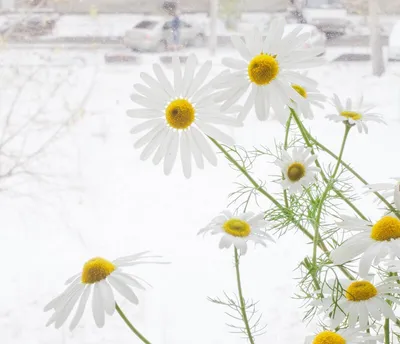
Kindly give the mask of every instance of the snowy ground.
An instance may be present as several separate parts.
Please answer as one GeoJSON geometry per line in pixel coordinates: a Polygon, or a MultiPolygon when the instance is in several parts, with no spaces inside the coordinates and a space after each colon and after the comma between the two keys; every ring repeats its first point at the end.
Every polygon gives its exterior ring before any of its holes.
{"type": "MultiPolygon", "coordinates": [[[[134,122],[125,115],[125,110],[134,106],[128,98],[142,71],[151,71],[151,64],[159,58],[155,55],[146,55],[140,65],[104,65],[104,51],[37,51],[5,50],[0,56],[1,89],[15,88],[39,65],[50,66],[38,72],[42,86],[31,87],[25,103],[16,111],[21,121],[48,93],[55,80],[70,71],[69,81],[54,97],[46,112],[47,120],[61,121],[68,117],[69,109],[78,110],[78,114],[55,143],[40,160],[40,171],[51,179],[31,178],[23,183],[1,182],[2,229],[0,233],[2,272],[0,307],[0,342],[7,344],[84,344],[139,343],[124,326],[117,316],[107,319],[105,328],[100,330],[95,327],[90,312],[86,311],[84,319],[73,335],[66,328],[60,331],[44,327],[49,315],[42,312],[43,306],[63,289],[63,281],[78,271],[86,260],[94,256],[102,256],[109,259],[145,250],[163,255],[172,264],[167,266],[150,266],[138,269],[137,274],[154,286],[140,295],[140,307],[135,307],[123,301],[121,305],[133,322],[153,343],[168,344],[191,343],[195,344],[244,343],[243,339],[229,333],[224,323],[228,321],[223,309],[208,302],[206,296],[222,296],[223,291],[235,292],[232,252],[218,250],[216,239],[196,237],[197,231],[227,205],[227,195],[234,190],[235,175],[221,156],[218,168],[206,167],[204,171],[195,171],[191,180],[184,180],[178,163],[171,176],[165,178],[160,167],[139,160],[140,152],[133,149],[129,131],[134,122]],[[91,85],[95,85],[86,104],[81,102],[91,85]]],[[[380,79],[370,76],[370,63],[331,63],[310,72],[310,76],[318,80],[322,91],[329,95],[335,92],[342,96],[356,95],[360,92],[383,113],[389,125],[371,125],[369,136],[352,132],[345,158],[371,182],[379,182],[398,175],[398,133],[400,129],[400,63],[389,64],[387,74],[380,79]]],[[[242,260],[244,292],[247,297],[260,301],[260,309],[268,326],[259,343],[302,344],[304,335],[313,331],[314,327],[303,324],[300,303],[292,298],[295,289],[296,265],[311,249],[302,235],[289,233],[267,249],[251,250],[242,260]]],[[[249,148],[253,145],[273,145],[274,139],[283,140],[283,130],[280,124],[272,120],[260,124],[252,113],[243,127],[230,132],[239,144],[249,148]]],[[[342,133],[342,126],[326,121],[323,112],[317,112],[315,120],[306,123],[321,141],[337,151],[342,133]]],[[[1,94],[1,113],[3,118],[12,101],[12,91],[1,94]]],[[[372,217],[378,213],[370,198],[363,198],[360,206],[372,217]]],[[[264,178],[277,172],[271,164],[256,169],[257,177],[264,178]]],[[[220,53],[215,59],[215,75],[221,70],[220,53]]],[[[204,50],[197,55],[201,61],[208,57],[204,50]]],[[[271,191],[279,191],[274,185],[271,191]]]]}

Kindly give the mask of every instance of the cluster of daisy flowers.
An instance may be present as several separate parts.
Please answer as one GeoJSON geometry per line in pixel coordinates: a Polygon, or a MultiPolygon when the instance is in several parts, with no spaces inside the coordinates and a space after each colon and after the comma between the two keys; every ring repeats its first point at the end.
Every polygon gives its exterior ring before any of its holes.
{"type": "MultiPolygon", "coordinates": [[[[323,62],[321,49],[302,49],[310,36],[299,28],[285,34],[285,21],[276,18],[271,24],[265,40],[257,29],[246,34],[244,38],[233,36],[232,43],[241,58],[226,57],[221,62],[227,68],[211,80],[212,62],[199,63],[195,55],[190,55],[182,68],[178,57],[173,55],[171,81],[159,63],[153,65],[153,73],[141,72],[141,82],[134,85],[135,93],[130,97],[139,107],[127,111],[128,117],[144,120],[132,128],[131,133],[140,135],[133,147],[141,149],[140,160],[151,159],[155,165],[162,164],[166,176],[172,172],[177,159],[180,160],[184,176],[190,179],[194,165],[203,170],[206,161],[212,165],[217,165],[216,147],[235,146],[234,138],[220,127],[242,127],[252,109],[261,122],[272,116],[284,125],[293,114],[313,120],[315,107],[324,108],[328,99],[318,91],[317,83],[300,70],[320,66],[323,62]]],[[[344,216],[338,226],[346,230],[359,232],[331,251],[329,256],[335,266],[343,266],[360,256],[358,277],[348,280],[336,278],[319,290],[315,304],[330,322],[322,331],[305,339],[307,344],[346,344],[380,340],[382,336],[370,334],[371,324],[384,318],[398,321],[391,305],[400,303],[395,294],[400,293],[399,281],[396,274],[400,269],[400,261],[394,259],[400,256],[400,215],[388,212],[374,223],[366,220],[344,216]],[[394,275],[380,280],[370,274],[371,266],[378,266],[388,255],[390,260],[384,260],[388,271],[394,275]]],[[[53,312],[47,324],[60,328],[73,313],[69,327],[72,331],[80,321],[90,297],[94,321],[98,327],[104,326],[106,314],[112,316],[116,310],[129,326],[133,328],[116,302],[117,298],[126,299],[136,305],[139,301],[135,291],[144,287],[138,278],[124,271],[126,267],[147,263],[159,263],[145,252],[111,261],[101,258],[94,258],[85,263],[81,272],[68,280],[66,290],[46,306],[44,310],[53,312]]],[[[224,250],[233,247],[236,256],[246,255],[249,242],[266,247],[268,242],[275,241],[266,229],[272,226],[267,220],[265,212],[255,213],[251,212],[235,213],[225,209],[198,233],[220,236],[219,247],[224,250]]],[[[317,175],[324,172],[312,147],[297,145],[291,149],[283,149],[275,163],[281,171],[280,183],[285,193],[296,196],[317,182],[317,175]]],[[[356,127],[360,133],[368,133],[367,122],[384,123],[381,116],[363,104],[363,99],[341,101],[335,94],[330,102],[337,113],[326,116],[330,120],[344,123],[347,129],[356,127]]],[[[367,188],[400,211],[400,178],[393,183],[371,184],[367,188]]],[[[135,329],[134,333],[147,343],[135,329]]]]}

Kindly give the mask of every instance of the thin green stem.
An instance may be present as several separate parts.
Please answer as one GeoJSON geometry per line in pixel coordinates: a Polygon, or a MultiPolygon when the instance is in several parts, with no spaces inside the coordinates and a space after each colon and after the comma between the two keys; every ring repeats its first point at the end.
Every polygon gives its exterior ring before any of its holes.
{"type": "MultiPolygon", "coordinates": [[[[288,146],[289,133],[291,124],[292,114],[290,114],[286,124],[285,136],[284,143],[284,150],[287,150],[288,146]]],[[[285,206],[287,209],[289,206],[287,191],[285,188],[283,191],[285,206]]],[[[282,176],[283,178],[283,174],[282,172],[282,176]]]]}
{"type": "Polygon", "coordinates": [[[239,256],[237,248],[235,247],[234,249],[235,265],[237,284],[239,296],[240,306],[242,318],[243,322],[244,322],[248,338],[251,344],[254,344],[254,340],[249,323],[246,311],[246,308],[242,290],[240,274],[239,263],[239,256]]]}
{"type": "MultiPolygon", "coordinates": [[[[286,208],[282,205],[270,194],[260,185],[253,179],[246,169],[237,162],[229,153],[226,149],[213,138],[209,137],[210,139],[233,165],[245,176],[258,192],[259,192],[271,201],[277,208],[286,213],[289,219],[293,224],[297,226],[300,231],[307,236],[310,240],[314,241],[314,236],[303,226],[299,222],[294,216],[290,209],[286,208]]],[[[356,279],[352,275],[346,268],[342,266],[337,266],[343,273],[346,277],[352,280],[356,279]]],[[[329,256],[329,250],[323,241],[319,241],[319,247],[325,254],[329,256]]]]}
{"type": "Polygon", "coordinates": [[[389,319],[387,318],[385,319],[384,328],[384,343],[386,344],[390,344],[390,326],[389,319]]]}
{"type": "MultiPolygon", "coordinates": [[[[370,184],[359,174],[348,164],[342,160],[341,164],[350,172],[360,181],[365,185],[366,185],[370,184]]],[[[337,156],[330,150],[314,138],[310,136],[310,140],[318,147],[324,151],[332,157],[338,160],[338,156],[337,156]]],[[[400,218],[400,215],[398,211],[378,192],[374,192],[374,193],[388,208],[391,212],[395,213],[398,218],[400,218]]]]}
{"type": "MultiPolygon", "coordinates": [[[[296,113],[292,108],[291,112],[295,120],[304,140],[306,144],[311,150],[312,154],[316,154],[313,148],[312,139],[311,135],[310,134],[305,128],[298,117],[296,113]]],[[[358,208],[339,190],[334,187],[331,189],[345,202],[353,209],[358,216],[365,220],[368,220],[358,208]]],[[[321,169],[321,173],[320,171],[321,176],[325,183],[328,183],[328,179],[322,169],[322,167],[318,159],[315,162],[316,166],[321,169]]]]}
{"type": "Polygon", "coordinates": [[[332,190],[335,179],[338,172],[341,161],[344,151],[345,146],[350,129],[350,127],[346,125],[344,135],[341,146],[338,160],[335,168],[333,174],[332,174],[323,194],[322,194],[317,211],[314,226],[315,231],[314,235],[313,250],[313,254],[312,263],[315,269],[317,265],[316,261],[317,259],[317,249],[318,243],[320,239],[319,229],[322,211],[323,205],[330,191],[332,190]]]}
{"type": "Polygon", "coordinates": [[[116,302],[115,306],[118,313],[124,321],[126,324],[131,330],[143,343],[147,344],[151,344],[150,341],[147,340],[132,324],[128,319],[120,308],[118,304],[116,302]]]}

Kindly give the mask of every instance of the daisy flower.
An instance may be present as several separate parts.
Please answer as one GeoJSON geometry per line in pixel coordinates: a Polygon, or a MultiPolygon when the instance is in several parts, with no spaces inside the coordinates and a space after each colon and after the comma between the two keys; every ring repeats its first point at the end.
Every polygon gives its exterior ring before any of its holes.
{"type": "Polygon", "coordinates": [[[54,312],[45,326],[54,324],[55,328],[59,328],[64,324],[74,308],[78,304],[76,310],[69,327],[71,331],[77,326],[82,317],[90,295],[92,295],[92,311],[95,323],[100,328],[104,326],[105,320],[105,313],[112,316],[116,308],[114,290],[118,292],[122,297],[137,305],[139,301],[132,287],[144,290],[144,288],[137,278],[123,271],[124,267],[132,266],[142,264],[154,263],[163,264],[158,262],[152,262],[145,259],[150,258],[154,258],[159,256],[146,256],[147,251],[133,255],[119,258],[111,262],[103,258],[98,257],[91,259],[85,263],[81,272],[73,276],[66,281],[67,287],[65,291],[45,306],[44,311],[52,310],[54,312]]]}
{"type": "Polygon", "coordinates": [[[246,212],[238,216],[234,216],[229,210],[225,210],[219,215],[214,218],[206,227],[199,231],[199,234],[210,232],[212,235],[219,234],[223,234],[218,247],[222,248],[230,248],[233,244],[240,252],[243,256],[247,251],[247,241],[252,241],[256,244],[260,244],[266,247],[265,239],[274,242],[274,239],[268,234],[261,230],[267,226],[267,223],[264,219],[264,213],[255,214],[252,212],[246,212]]]}
{"type": "Polygon", "coordinates": [[[242,58],[238,59],[229,57],[222,60],[222,64],[235,71],[222,74],[216,80],[213,86],[222,90],[216,98],[217,102],[223,102],[220,109],[224,111],[234,104],[250,89],[242,110],[238,117],[238,121],[243,121],[253,106],[259,120],[267,120],[271,106],[277,116],[282,114],[285,106],[291,106],[293,100],[298,103],[303,103],[307,101],[291,85],[297,84],[307,88],[315,86],[315,81],[293,70],[320,65],[323,60],[317,57],[323,50],[319,48],[314,48],[303,50],[302,47],[309,37],[309,33],[300,33],[301,26],[284,36],[285,21],[281,17],[272,21],[264,41],[260,32],[256,27],[245,35],[245,42],[238,36],[231,36],[232,43],[242,58]]]}
{"type": "Polygon", "coordinates": [[[275,162],[275,164],[281,168],[284,178],[281,182],[283,188],[288,189],[290,193],[295,193],[301,190],[303,186],[306,187],[314,181],[316,172],[317,173],[321,170],[313,165],[318,155],[312,155],[310,148],[299,147],[295,147],[291,155],[285,150],[282,151],[282,159],[275,162]]]}
{"type": "Polygon", "coordinates": [[[374,264],[378,264],[380,260],[390,254],[392,256],[400,256],[400,219],[391,215],[387,215],[383,217],[375,223],[355,218],[342,215],[342,222],[337,225],[346,230],[360,232],[347,240],[340,246],[330,253],[331,259],[335,265],[341,265],[361,255],[359,266],[359,273],[362,278],[366,277],[373,261],[375,260],[374,264]]]}
{"type": "Polygon", "coordinates": [[[318,333],[312,336],[306,337],[305,344],[349,344],[364,343],[369,340],[380,340],[384,337],[380,336],[372,336],[367,333],[361,333],[362,329],[358,328],[348,328],[344,329],[341,329],[336,332],[329,330],[325,330],[318,333]]]}
{"type": "Polygon", "coordinates": [[[203,85],[212,67],[212,62],[208,61],[201,66],[196,74],[197,60],[195,55],[190,55],[186,63],[184,73],[182,73],[180,63],[177,56],[173,56],[173,86],[159,64],[154,64],[153,69],[156,79],[146,73],[140,73],[144,84],[135,84],[134,88],[138,93],[132,95],[131,100],[143,107],[127,111],[128,117],[145,119],[145,121],[132,129],[131,133],[136,134],[147,130],[147,133],[134,143],[135,148],[144,147],[140,157],[143,161],[153,155],[153,164],[159,164],[164,158],[164,174],[169,175],[173,167],[179,150],[184,174],[188,179],[191,175],[192,165],[192,157],[199,169],[204,168],[204,158],[215,166],[217,162],[216,154],[210,146],[207,136],[228,145],[234,145],[233,138],[219,130],[213,125],[241,126],[235,119],[221,114],[211,95],[214,91],[210,84],[203,85]]]}
{"type": "Polygon", "coordinates": [[[369,184],[365,186],[372,192],[378,192],[386,199],[391,203],[394,202],[394,203],[396,207],[400,212],[400,177],[398,178],[393,178],[395,182],[389,183],[385,183],[369,184]]]}
{"type": "Polygon", "coordinates": [[[377,113],[371,111],[374,107],[368,107],[363,104],[363,97],[360,97],[358,101],[354,102],[348,97],[343,105],[339,98],[335,93],[333,100],[333,104],[337,110],[338,114],[332,114],[325,117],[336,122],[342,122],[347,123],[351,125],[356,125],[359,132],[362,133],[363,131],[368,134],[368,128],[366,124],[368,122],[374,122],[378,123],[387,124],[383,120],[381,115],[377,113]]]}
{"type": "Polygon", "coordinates": [[[312,106],[318,107],[324,110],[324,102],[326,98],[317,88],[317,83],[316,82],[314,86],[310,85],[309,87],[305,87],[297,84],[292,84],[292,88],[301,96],[307,100],[303,102],[298,103],[294,101],[292,103],[287,109],[287,115],[276,116],[276,119],[282,123],[282,124],[286,124],[287,119],[289,118],[290,112],[291,107],[298,115],[302,114],[304,118],[309,119],[313,119],[314,117],[312,106]]]}
{"type": "Polygon", "coordinates": [[[394,297],[389,294],[400,292],[400,288],[397,282],[397,277],[391,277],[377,284],[370,280],[361,280],[355,281],[344,279],[339,280],[340,288],[338,283],[333,284],[328,282],[331,286],[325,285],[325,289],[329,289],[329,295],[343,295],[333,303],[332,296],[323,299],[322,303],[325,313],[331,315],[331,327],[335,328],[340,325],[348,315],[348,327],[354,327],[358,321],[360,327],[365,328],[368,326],[368,320],[370,316],[377,321],[381,320],[382,315],[386,318],[396,321],[396,317],[392,309],[386,301],[391,301],[399,304],[400,302],[394,297]]]}

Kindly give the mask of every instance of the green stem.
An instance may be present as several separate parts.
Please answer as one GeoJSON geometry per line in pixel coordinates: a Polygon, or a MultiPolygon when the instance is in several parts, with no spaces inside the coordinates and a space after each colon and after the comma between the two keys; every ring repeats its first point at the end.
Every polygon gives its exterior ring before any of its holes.
{"type": "Polygon", "coordinates": [[[236,275],[238,291],[239,294],[240,306],[243,322],[244,322],[248,338],[251,344],[254,344],[254,340],[249,323],[247,316],[246,310],[245,303],[242,290],[240,274],[239,263],[239,256],[237,248],[235,246],[234,250],[235,262],[236,275]]]}
{"type": "Polygon", "coordinates": [[[124,321],[126,324],[131,330],[143,343],[147,344],[151,344],[150,341],[149,341],[136,329],[127,318],[123,312],[120,308],[118,304],[116,302],[115,306],[118,313],[124,321]]]}
{"type": "MultiPolygon", "coordinates": [[[[303,226],[295,218],[291,210],[284,207],[271,195],[260,185],[253,179],[246,169],[239,164],[229,153],[226,149],[213,138],[209,137],[209,138],[218,148],[233,165],[245,176],[258,192],[259,192],[271,201],[277,208],[286,213],[289,219],[293,224],[297,226],[300,231],[307,236],[310,240],[314,241],[314,236],[303,226]]],[[[356,279],[352,275],[346,268],[342,266],[337,266],[343,273],[346,277],[352,280],[356,279]]],[[[330,252],[323,241],[320,241],[319,244],[320,249],[328,256],[330,252]]]]}
{"type": "MultiPolygon", "coordinates": [[[[360,181],[365,185],[366,185],[370,184],[360,175],[348,164],[342,160],[341,164],[350,172],[360,181]]],[[[374,193],[388,208],[391,212],[395,213],[398,218],[400,218],[400,215],[398,211],[378,192],[374,192],[374,193]]],[[[330,150],[314,138],[310,136],[311,141],[313,141],[315,145],[324,151],[332,157],[338,160],[338,156],[337,156],[330,150]]]]}
{"type": "Polygon", "coordinates": [[[389,319],[387,318],[385,319],[384,328],[384,343],[386,344],[390,344],[390,328],[389,319]]]}
{"type": "MultiPolygon", "coordinates": [[[[286,124],[285,138],[284,141],[284,150],[287,150],[288,146],[289,133],[291,124],[292,114],[290,114],[286,124]]],[[[285,188],[283,191],[285,206],[287,209],[289,206],[287,191],[285,188]]],[[[282,172],[282,176],[283,178],[283,174],[282,172]]]]}
{"type": "Polygon", "coordinates": [[[320,239],[319,228],[323,205],[330,191],[332,190],[334,181],[338,172],[344,151],[345,146],[350,129],[350,127],[346,125],[344,135],[341,146],[338,160],[336,166],[332,175],[326,187],[324,192],[321,197],[317,211],[316,217],[314,225],[315,230],[313,246],[313,258],[312,263],[315,268],[317,266],[316,262],[317,258],[317,249],[318,243],[320,239]]]}
{"type": "MultiPolygon", "coordinates": [[[[313,140],[310,134],[304,127],[297,115],[295,111],[291,108],[291,112],[294,118],[301,133],[306,144],[311,150],[312,154],[315,154],[311,140],[313,140]]],[[[342,192],[334,187],[331,189],[345,202],[353,209],[358,216],[365,220],[368,220],[358,208],[349,200],[347,198],[342,192]]],[[[318,159],[315,162],[316,166],[321,169],[321,173],[320,171],[321,176],[325,183],[329,183],[328,179],[322,169],[322,167],[318,159]]]]}

